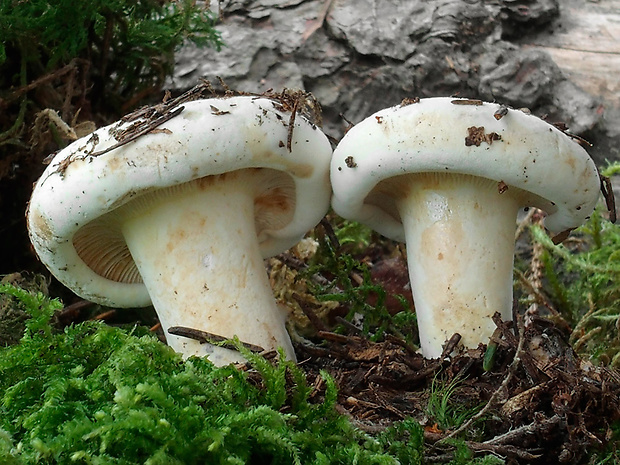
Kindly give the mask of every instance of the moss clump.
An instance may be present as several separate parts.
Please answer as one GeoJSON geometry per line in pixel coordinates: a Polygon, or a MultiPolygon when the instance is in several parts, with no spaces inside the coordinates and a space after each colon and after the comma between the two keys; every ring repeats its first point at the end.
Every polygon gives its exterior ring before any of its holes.
{"type": "MultiPolygon", "coordinates": [[[[246,352],[252,369],[242,371],[232,366],[217,368],[205,359],[193,358],[186,361],[152,336],[139,329],[128,331],[93,322],[72,326],[59,333],[51,328],[50,319],[60,302],[5,284],[0,291],[15,296],[32,314],[20,344],[0,350],[0,458],[2,463],[185,464],[199,463],[364,464],[384,464],[399,463],[385,449],[390,449],[387,438],[394,433],[390,430],[383,439],[376,440],[354,428],[347,419],[335,412],[336,388],[332,379],[324,373],[321,380],[326,389],[320,393],[309,387],[304,373],[291,362],[271,363],[261,357],[246,352]]],[[[409,450],[420,454],[420,439],[409,450]]],[[[418,424],[413,434],[422,435],[418,424]]]]}
{"type": "MultiPolygon", "coordinates": [[[[543,292],[550,297],[550,302],[572,328],[570,342],[579,354],[596,362],[618,368],[620,364],[620,226],[611,223],[605,219],[603,209],[597,208],[586,223],[575,232],[573,239],[562,245],[554,245],[540,226],[532,226],[531,231],[534,241],[542,245],[544,249],[538,258],[542,264],[543,276],[543,292]]],[[[609,169],[614,169],[619,165],[612,165],[609,169]]]]}
{"type": "MultiPolygon", "coordinates": [[[[97,99],[112,99],[116,102],[135,102],[135,96],[157,90],[174,65],[173,52],[187,39],[202,46],[209,45],[221,46],[220,36],[214,28],[215,19],[208,6],[200,7],[191,0],[172,1],[160,0],[102,0],[81,2],[78,8],[73,0],[31,0],[27,1],[7,0],[0,3],[0,89],[7,89],[29,85],[33,90],[46,83],[36,81],[42,79],[48,83],[61,82],[67,86],[65,98],[71,101],[72,93],[80,88],[79,83],[93,86],[89,103],[97,105],[97,99]]],[[[25,96],[25,92],[5,96],[10,100],[25,96]]],[[[55,108],[54,102],[44,102],[50,107],[55,108]]]]}
{"type": "Polygon", "coordinates": [[[47,284],[43,276],[39,275],[25,277],[20,273],[13,273],[4,277],[0,282],[0,290],[5,289],[5,293],[0,293],[0,347],[4,347],[18,343],[26,328],[26,321],[31,317],[26,309],[26,305],[22,304],[20,300],[10,294],[27,290],[34,292],[47,292],[47,284]],[[12,286],[5,286],[8,284],[18,285],[19,289],[12,286]]]}

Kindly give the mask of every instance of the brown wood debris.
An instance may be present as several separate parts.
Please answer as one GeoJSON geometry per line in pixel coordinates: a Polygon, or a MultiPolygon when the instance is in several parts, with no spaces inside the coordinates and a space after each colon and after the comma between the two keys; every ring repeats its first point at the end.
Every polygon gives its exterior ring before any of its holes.
{"type": "Polygon", "coordinates": [[[503,105],[501,105],[499,109],[494,113],[494,118],[497,120],[499,120],[508,114],[509,109],[507,106],[503,105]]]}
{"type": "Polygon", "coordinates": [[[479,127],[473,126],[468,128],[468,134],[465,138],[465,145],[468,146],[473,146],[471,145],[480,146],[483,142],[491,145],[494,141],[501,140],[501,136],[494,132],[489,133],[485,133],[485,128],[482,126],[479,127]]]}
{"type": "Polygon", "coordinates": [[[335,333],[322,326],[313,344],[297,344],[297,351],[310,378],[319,376],[319,370],[326,369],[339,385],[339,411],[349,416],[356,425],[370,432],[380,431],[396,421],[412,417],[423,423],[429,454],[446,454],[450,447],[443,441],[455,433],[463,433],[462,429],[441,430],[427,412],[429,390],[435,378],[441,377],[447,381],[460,380],[451,398],[452,402],[473,407],[481,407],[477,420],[485,422],[484,430],[476,441],[468,440],[467,444],[474,451],[495,453],[508,459],[507,463],[527,464],[578,463],[591,448],[603,446],[614,421],[620,419],[620,376],[611,370],[595,366],[579,358],[566,341],[563,333],[546,320],[535,318],[525,327],[521,321],[516,335],[511,322],[502,322],[497,318],[497,351],[494,365],[486,372],[483,367],[486,346],[465,350],[457,347],[453,340],[440,359],[428,360],[391,336],[382,342],[373,342],[356,332],[335,333]]]}
{"type": "Polygon", "coordinates": [[[483,101],[482,100],[474,99],[456,99],[451,101],[452,104],[457,105],[464,105],[479,106],[483,105],[483,101]]]}
{"type": "MultiPolygon", "coordinates": [[[[167,332],[170,334],[188,338],[195,340],[203,344],[214,344],[232,350],[237,350],[234,344],[230,343],[228,338],[208,332],[192,328],[177,326],[172,327],[168,328],[167,332]]],[[[262,347],[241,341],[240,344],[247,349],[253,352],[257,352],[259,353],[265,351],[262,347]]]]}
{"type": "Polygon", "coordinates": [[[412,98],[405,98],[401,101],[400,105],[401,107],[406,106],[413,104],[419,103],[420,102],[420,98],[418,97],[414,97],[412,98]]]}

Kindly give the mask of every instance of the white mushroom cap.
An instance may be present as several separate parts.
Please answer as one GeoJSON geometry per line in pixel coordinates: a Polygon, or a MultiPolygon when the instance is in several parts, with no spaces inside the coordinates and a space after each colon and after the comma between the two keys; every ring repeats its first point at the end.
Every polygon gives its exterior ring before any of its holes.
{"type": "Polygon", "coordinates": [[[339,215],[364,223],[387,237],[400,241],[406,239],[402,224],[392,198],[374,190],[381,181],[407,173],[460,173],[488,179],[523,191],[523,206],[535,206],[547,212],[546,227],[553,232],[562,232],[582,224],[592,210],[599,196],[600,181],[595,164],[583,148],[563,132],[535,116],[516,110],[508,110],[502,117],[503,109],[499,104],[450,98],[427,98],[418,102],[384,109],[360,122],[347,133],[333,153],[331,172],[333,193],[332,206],[339,215]]]}
{"type": "Polygon", "coordinates": [[[269,227],[269,218],[278,216],[277,204],[285,199],[277,182],[271,183],[259,194],[260,200],[255,209],[266,215],[257,221],[260,249],[264,257],[278,253],[290,247],[321,219],[328,209],[331,192],[328,173],[331,148],[326,136],[315,126],[298,114],[293,129],[289,132],[290,113],[283,111],[280,103],[266,98],[243,96],[228,98],[199,100],[183,103],[181,112],[150,132],[115,148],[120,134],[137,123],[121,120],[71,144],[57,154],[35,186],[27,214],[30,238],[41,260],[59,280],[84,298],[107,305],[129,307],[149,305],[151,301],[120,232],[115,229],[93,232],[99,218],[146,193],[209,176],[247,168],[268,168],[282,173],[284,185],[294,185],[294,195],[286,208],[294,210],[283,225],[281,218],[269,227]],[[281,194],[274,200],[269,197],[271,193],[281,194]]]}
{"type": "Polygon", "coordinates": [[[408,264],[422,351],[426,357],[440,357],[444,341],[458,332],[465,347],[474,347],[488,340],[496,327],[491,317],[498,311],[504,321],[512,317],[514,240],[517,212],[521,206],[535,206],[547,212],[546,225],[553,232],[562,232],[580,225],[591,212],[599,196],[600,182],[596,167],[584,149],[568,136],[539,118],[494,104],[462,99],[430,98],[377,112],[351,129],[334,150],[331,168],[333,210],[345,218],[362,222],[388,237],[407,243],[408,264]]]}

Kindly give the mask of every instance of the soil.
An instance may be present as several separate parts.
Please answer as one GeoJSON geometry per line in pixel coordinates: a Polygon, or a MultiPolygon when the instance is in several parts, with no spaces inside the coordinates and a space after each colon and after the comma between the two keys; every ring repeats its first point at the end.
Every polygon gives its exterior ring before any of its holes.
{"type": "Polygon", "coordinates": [[[558,330],[543,319],[521,327],[523,345],[514,334],[512,324],[499,324],[498,348],[492,369],[483,369],[486,347],[458,351],[454,354],[435,360],[428,360],[404,346],[403,341],[391,338],[386,342],[374,343],[360,336],[320,332],[325,341],[319,346],[299,346],[299,354],[305,357],[301,365],[316,377],[319,369],[327,370],[337,381],[340,389],[338,409],[351,418],[358,427],[370,432],[377,432],[392,422],[412,417],[425,426],[425,439],[429,447],[426,457],[429,462],[446,461],[452,449],[442,442],[458,433],[466,437],[468,446],[476,452],[489,452],[506,458],[508,463],[580,463],[593,448],[602,447],[611,434],[611,423],[620,416],[620,377],[617,372],[593,366],[577,357],[558,330]],[[467,409],[483,406],[470,422],[445,430],[426,415],[431,387],[438,378],[447,384],[454,382],[456,387],[450,395],[450,401],[467,409]]]}

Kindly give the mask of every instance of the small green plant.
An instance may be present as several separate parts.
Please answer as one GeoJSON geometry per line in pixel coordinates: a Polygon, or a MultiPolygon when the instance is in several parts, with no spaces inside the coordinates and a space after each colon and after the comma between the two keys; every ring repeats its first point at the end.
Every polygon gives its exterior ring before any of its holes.
{"type": "Polygon", "coordinates": [[[334,232],[339,242],[340,246],[347,247],[354,250],[362,250],[370,245],[372,238],[372,230],[366,226],[354,221],[346,220],[338,218],[337,222],[334,226],[334,232]]]}
{"type": "Polygon", "coordinates": [[[460,403],[454,399],[454,395],[462,381],[458,376],[448,382],[441,380],[437,374],[433,379],[430,389],[430,393],[427,408],[427,415],[434,420],[439,428],[443,430],[449,430],[457,428],[474,415],[478,411],[478,407],[470,407],[460,403]]]}
{"type": "Polygon", "coordinates": [[[386,307],[387,293],[383,286],[373,283],[368,265],[357,260],[353,255],[336,251],[332,243],[324,238],[319,238],[319,248],[310,266],[305,274],[317,299],[323,301],[333,301],[340,302],[347,307],[347,319],[351,320],[357,316],[362,316],[362,331],[373,340],[381,340],[387,331],[412,344],[417,334],[415,327],[415,314],[411,312],[405,298],[398,295],[403,310],[392,316],[386,307]],[[311,276],[317,272],[329,276],[330,285],[324,286],[312,282],[311,276]],[[373,303],[369,304],[371,295],[373,303]]]}

